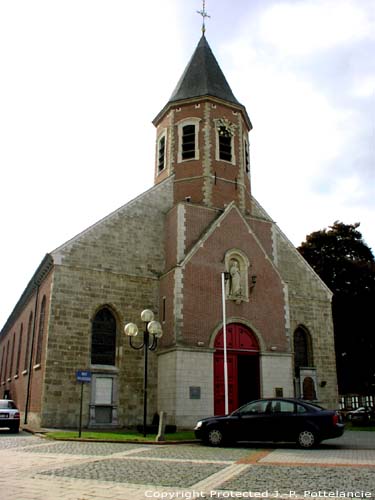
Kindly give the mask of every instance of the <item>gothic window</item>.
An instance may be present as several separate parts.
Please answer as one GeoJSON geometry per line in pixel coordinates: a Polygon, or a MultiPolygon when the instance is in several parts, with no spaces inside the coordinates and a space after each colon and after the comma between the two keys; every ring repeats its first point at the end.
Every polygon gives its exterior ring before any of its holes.
{"type": "Polygon", "coordinates": [[[178,162],[182,162],[182,161],[199,159],[198,137],[199,129],[199,118],[188,118],[190,119],[181,121],[178,125],[178,135],[179,141],[178,158],[178,162]]]}
{"type": "Polygon", "coordinates": [[[115,365],[116,345],[116,320],[113,314],[107,307],[102,307],[95,316],[93,321],[92,328],[91,360],[91,363],[97,365],[115,365]]]}
{"type": "Polygon", "coordinates": [[[299,378],[300,368],[312,367],[313,364],[312,353],[311,339],[309,334],[304,328],[300,327],[294,332],[294,357],[295,375],[299,378]]]}
{"type": "Polygon", "coordinates": [[[39,328],[37,344],[36,356],[35,361],[37,365],[41,363],[42,353],[44,334],[45,325],[46,303],[46,296],[43,296],[40,312],[39,319],[39,328]]]}
{"type": "Polygon", "coordinates": [[[158,142],[158,173],[165,169],[165,163],[166,143],[166,136],[165,134],[160,137],[160,138],[158,142]]]}

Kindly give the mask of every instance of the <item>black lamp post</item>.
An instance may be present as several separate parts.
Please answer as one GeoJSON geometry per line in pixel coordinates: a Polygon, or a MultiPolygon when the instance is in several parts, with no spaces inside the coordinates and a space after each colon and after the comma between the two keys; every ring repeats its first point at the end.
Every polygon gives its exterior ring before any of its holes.
{"type": "Polygon", "coordinates": [[[143,342],[139,345],[133,345],[132,341],[132,337],[136,337],[139,331],[137,325],[134,323],[130,323],[126,324],[124,329],[125,333],[129,338],[129,343],[132,348],[137,350],[144,349],[144,382],[143,405],[143,435],[146,436],[147,406],[147,389],[148,367],[148,351],[155,351],[157,346],[158,339],[162,337],[162,328],[160,323],[154,320],[154,313],[150,310],[147,309],[141,312],[141,319],[144,323],[143,342]]]}

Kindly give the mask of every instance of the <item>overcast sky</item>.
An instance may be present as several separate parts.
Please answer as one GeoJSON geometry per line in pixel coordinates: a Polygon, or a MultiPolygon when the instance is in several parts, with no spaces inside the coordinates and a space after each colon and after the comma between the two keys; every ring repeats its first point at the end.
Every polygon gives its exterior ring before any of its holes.
{"type": "MultiPolygon", "coordinates": [[[[152,186],[154,165],[155,131],[151,121],[167,102],[201,36],[200,0],[144,0],[138,3],[119,0],[0,0],[0,170],[1,174],[0,225],[1,236],[0,327],[4,324],[25,287],[45,254],[152,186]]],[[[346,223],[361,222],[360,230],[367,244],[375,250],[375,132],[374,128],[375,50],[375,0],[207,0],[206,37],[237,99],[246,106],[254,128],[250,135],[253,194],[297,247],[310,232],[330,226],[336,219],[346,223]]]]}

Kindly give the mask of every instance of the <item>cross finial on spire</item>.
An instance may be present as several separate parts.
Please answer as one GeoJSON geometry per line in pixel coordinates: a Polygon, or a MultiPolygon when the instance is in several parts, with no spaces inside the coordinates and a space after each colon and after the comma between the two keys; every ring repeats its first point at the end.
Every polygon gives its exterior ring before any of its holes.
{"type": "Polygon", "coordinates": [[[205,0],[202,0],[203,4],[203,6],[202,10],[196,12],[202,16],[202,33],[204,34],[206,30],[205,25],[205,18],[210,18],[210,17],[205,9],[205,0]]]}

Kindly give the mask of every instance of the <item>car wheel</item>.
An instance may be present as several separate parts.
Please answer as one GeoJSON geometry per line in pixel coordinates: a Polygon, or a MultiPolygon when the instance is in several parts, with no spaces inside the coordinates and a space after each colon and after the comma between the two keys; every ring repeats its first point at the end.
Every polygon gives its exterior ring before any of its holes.
{"type": "Polygon", "coordinates": [[[311,448],[315,445],[317,444],[317,438],[314,432],[308,429],[305,429],[298,434],[297,444],[302,448],[311,448]]]}
{"type": "Polygon", "coordinates": [[[222,431],[219,429],[214,427],[214,428],[209,429],[207,433],[207,441],[209,445],[214,446],[218,446],[222,445],[224,441],[224,437],[222,431]]]}
{"type": "Polygon", "coordinates": [[[19,431],[19,426],[13,426],[11,427],[10,428],[10,432],[13,433],[18,433],[19,431]]]}

